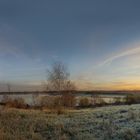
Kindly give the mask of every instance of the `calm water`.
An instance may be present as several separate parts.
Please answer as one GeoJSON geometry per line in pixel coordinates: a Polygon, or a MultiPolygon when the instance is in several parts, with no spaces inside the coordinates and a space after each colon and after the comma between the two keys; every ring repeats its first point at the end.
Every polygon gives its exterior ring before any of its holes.
{"type": "MultiPolygon", "coordinates": [[[[19,98],[23,98],[27,104],[32,105],[34,101],[34,100],[38,100],[39,101],[42,97],[46,96],[50,96],[52,95],[48,95],[44,93],[43,95],[43,93],[41,94],[36,95],[32,94],[21,94],[19,95],[15,94],[9,95],[11,94],[7,95],[7,96],[13,99],[19,98]]],[[[120,97],[122,99],[126,96],[122,95],[117,95],[119,96],[115,95],[100,95],[100,96],[105,102],[109,103],[113,103],[114,102],[114,98],[116,98],[120,97]]],[[[90,99],[91,99],[91,95],[86,95],[86,93],[84,97],[84,95],[81,96],[79,95],[75,97],[79,100],[81,98],[86,97],[90,99]]],[[[1,102],[4,96],[5,95],[0,95],[0,102],[1,102]]]]}
{"type": "MultiPolygon", "coordinates": [[[[19,95],[15,94],[9,95],[11,94],[5,96],[9,96],[7,97],[14,99],[20,98],[23,98],[26,103],[30,105],[32,105],[34,101],[34,99],[38,99],[38,100],[44,96],[49,96],[45,94],[34,95],[32,94],[21,94],[19,95]]],[[[0,103],[4,97],[4,95],[0,95],[0,103]]]]}

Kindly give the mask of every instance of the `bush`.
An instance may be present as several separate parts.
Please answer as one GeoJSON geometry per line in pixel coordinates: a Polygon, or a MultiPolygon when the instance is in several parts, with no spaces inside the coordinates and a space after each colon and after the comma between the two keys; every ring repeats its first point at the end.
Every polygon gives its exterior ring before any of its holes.
{"type": "Polygon", "coordinates": [[[53,108],[54,107],[54,103],[55,97],[45,96],[43,96],[40,100],[40,107],[51,108],[53,108]]]}
{"type": "Polygon", "coordinates": [[[79,104],[80,107],[88,107],[90,104],[89,99],[87,98],[81,98],[79,104]]]}
{"type": "Polygon", "coordinates": [[[59,115],[64,113],[64,109],[62,105],[62,100],[60,96],[55,97],[45,96],[41,98],[40,103],[41,108],[43,108],[50,109],[51,113],[57,113],[59,115]]]}
{"type": "Polygon", "coordinates": [[[140,95],[136,95],[132,94],[131,95],[127,95],[125,99],[124,100],[125,103],[130,105],[131,104],[135,104],[140,103],[140,95]]]}
{"type": "Polygon", "coordinates": [[[2,102],[6,104],[4,105],[7,107],[22,108],[27,108],[28,106],[25,102],[23,98],[19,98],[13,99],[7,96],[4,97],[6,98],[3,98],[2,102]]]}
{"type": "Polygon", "coordinates": [[[58,97],[54,97],[54,98],[53,106],[51,107],[55,108],[63,106],[62,105],[62,100],[61,96],[56,96],[58,97]]]}
{"type": "Polygon", "coordinates": [[[62,104],[64,107],[75,107],[76,103],[76,99],[74,95],[70,94],[64,94],[61,96],[62,104]]]}
{"type": "Polygon", "coordinates": [[[62,98],[61,96],[57,96],[59,97],[55,97],[54,100],[52,108],[53,106],[53,112],[59,114],[57,115],[64,114],[65,110],[64,112],[64,108],[62,98]]]}
{"type": "Polygon", "coordinates": [[[74,95],[70,94],[64,94],[61,96],[52,97],[50,96],[45,96],[41,98],[40,102],[40,106],[43,107],[51,108],[55,108],[59,106],[68,107],[74,107],[76,104],[76,100],[74,95]]]}
{"type": "Polygon", "coordinates": [[[119,105],[122,103],[121,100],[121,98],[119,97],[115,97],[114,100],[114,104],[119,105]]]}
{"type": "Polygon", "coordinates": [[[61,96],[54,96],[56,97],[46,96],[42,97],[40,101],[40,107],[43,108],[50,109],[51,111],[51,112],[59,114],[63,114],[65,111],[64,112],[64,107],[74,107],[76,102],[75,98],[76,97],[71,94],[64,94],[61,96]]]}

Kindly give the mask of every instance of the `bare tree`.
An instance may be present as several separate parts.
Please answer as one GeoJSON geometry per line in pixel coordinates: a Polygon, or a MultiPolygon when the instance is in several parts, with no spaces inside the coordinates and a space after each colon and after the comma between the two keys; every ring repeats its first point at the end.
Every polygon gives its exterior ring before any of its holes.
{"type": "Polygon", "coordinates": [[[63,91],[74,90],[75,88],[75,86],[70,79],[70,74],[67,70],[66,66],[63,63],[59,62],[55,62],[52,66],[51,70],[47,70],[47,86],[46,86],[48,91],[55,91],[59,92],[63,91]]]}
{"type": "Polygon", "coordinates": [[[76,103],[75,96],[71,93],[76,90],[76,88],[74,84],[70,79],[70,74],[67,70],[66,66],[63,63],[59,62],[55,62],[52,66],[51,70],[47,70],[47,91],[54,91],[58,92],[61,96],[59,99],[59,102],[61,102],[61,105],[69,107],[73,107],[76,103]]]}

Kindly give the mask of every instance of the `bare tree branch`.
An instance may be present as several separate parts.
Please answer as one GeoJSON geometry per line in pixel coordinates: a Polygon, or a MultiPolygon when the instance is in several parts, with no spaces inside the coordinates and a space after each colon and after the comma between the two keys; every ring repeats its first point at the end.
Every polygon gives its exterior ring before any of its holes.
{"type": "Polygon", "coordinates": [[[70,74],[67,70],[66,66],[63,63],[59,62],[55,62],[52,66],[51,70],[47,70],[47,83],[46,87],[48,91],[55,91],[59,92],[62,91],[75,90],[75,87],[74,82],[73,84],[70,80],[70,74]]]}

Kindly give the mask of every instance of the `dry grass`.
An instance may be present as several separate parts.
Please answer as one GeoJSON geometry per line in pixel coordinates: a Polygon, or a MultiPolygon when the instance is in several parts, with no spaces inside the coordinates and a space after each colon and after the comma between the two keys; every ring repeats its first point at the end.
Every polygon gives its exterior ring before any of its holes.
{"type": "Polygon", "coordinates": [[[134,140],[139,139],[140,113],[140,105],[135,105],[131,106],[124,106],[102,107],[94,109],[70,110],[66,110],[65,114],[56,115],[58,114],[51,111],[47,110],[38,111],[40,110],[31,110],[7,108],[6,109],[0,108],[0,140],[83,140],[81,139],[88,140],[101,140],[105,139],[110,140],[128,140],[133,138],[134,140]]]}

